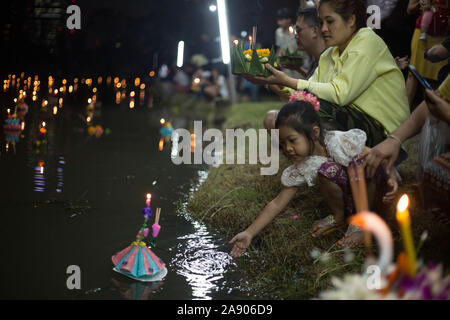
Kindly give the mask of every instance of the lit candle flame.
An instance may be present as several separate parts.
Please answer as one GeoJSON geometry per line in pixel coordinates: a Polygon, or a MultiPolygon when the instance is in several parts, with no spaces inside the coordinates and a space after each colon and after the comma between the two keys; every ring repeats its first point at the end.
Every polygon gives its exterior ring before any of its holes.
{"type": "Polygon", "coordinates": [[[290,26],[289,29],[289,31],[291,34],[294,33],[294,30],[292,26],[290,26]]]}
{"type": "Polygon", "coordinates": [[[406,193],[399,199],[397,206],[397,219],[399,220],[403,220],[409,216],[409,211],[407,210],[409,205],[409,199],[406,193]]]}
{"type": "Polygon", "coordinates": [[[409,203],[409,199],[407,195],[408,194],[404,194],[400,199],[397,206],[397,210],[400,211],[405,211],[408,207],[409,203]]]}
{"type": "Polygon", "coordinates": [[[42,127],[45,128],[46,124],[44,120],[42,123],[42,127]]]}
{"type": "Polygon", "coordinates": [[[149,208],[151,201],[151,194],[149,193],[147,193],[146,198],[146,204],[149,208]]]}

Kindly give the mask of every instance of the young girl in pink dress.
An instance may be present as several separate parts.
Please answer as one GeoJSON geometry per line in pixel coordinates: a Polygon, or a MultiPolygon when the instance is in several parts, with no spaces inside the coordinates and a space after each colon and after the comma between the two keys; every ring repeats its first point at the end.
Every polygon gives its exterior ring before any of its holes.
{"type": "MultiPolygon", "coordinates": [[[[353,161],[362,161],[357,158],[366,148],[366,133],[359,129],[352,129],[348,131],[328,131],[323,129],[318,113],[320,106],[319,102],[315,96],[304,91],[298,91],[291,96],[290,102],[283,106],[277,117],[275,126],[279,131],[280,147],[293,164],[284,170],[280,180],[284,187],[277,197],[267,204],[260,214],[247,229],[233,237],[230,241],[234,246],[231,251],[231,256],[238,257],[244,253],[254,237],[274,219],[289,203],[293,198],[299,186],[306,184],[310,186],[317,185],[332,213],[323,219],[317,221],[312,225],[311,233],[313,237],[324,235],[346,224],[346,216],[354,213],[353,201],[346,168],[353,161]]],[[[362,244],[363,236],[362,232],[358,227],[350,225],[342,239],[336,244],[341,247],[352,247],[362,244]]],[[[393,200],[397,187],[395,172],[386,180],[390,189],[383,198],[385,202],[393,200]]]]}

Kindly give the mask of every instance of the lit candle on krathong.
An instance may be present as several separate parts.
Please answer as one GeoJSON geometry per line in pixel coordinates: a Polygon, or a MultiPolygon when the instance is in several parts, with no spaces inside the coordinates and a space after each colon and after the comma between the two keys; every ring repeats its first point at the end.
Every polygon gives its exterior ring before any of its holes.
{"type": "Polygon", "coordinates": [[[42,123],[41,129],[40,127],[40,132],[43,134],[45,134],[47,131],[46,127],[45,129],[46,124],[44,120],[42,123]]]}
{"type": "Polygon", "coordinates": [[[147,193],[146,198],[146,203],[147,207],[149,207],[151,202],[151,194],[149,193],[147,193]]]}
{"type": "Polygon", "coordinates": [[[249,36],[249,47],[251,50],[252,46],[252,36],[249,36]]]}
{"type": "Polygon", "coordinates": [[[238,40],[234,40],[233,43],[235,46],[238,46],[239,42],[238,40]]]}
{"type": "Polygon", "coordinates": [[[293,42],[294,36],[293,38],[294,29],[291,25],[289,28],[290,37],[289,35],[290,40],[289,45],[289,50],[292,54],[293,50],[293,42]]]}
{"type": "Polygon", "coordinates": [[[405,193],[400,199],[397,205],[397,210],[396,217],[399,224],[401,233],[403,240],[404,249],[406,253],[408,259],[409,271],[410,276],[414,276],[416,273],[416,255],[411,229],[411,224],[409,210],[408,208],[409,204],[409,198],[405,193]]]}

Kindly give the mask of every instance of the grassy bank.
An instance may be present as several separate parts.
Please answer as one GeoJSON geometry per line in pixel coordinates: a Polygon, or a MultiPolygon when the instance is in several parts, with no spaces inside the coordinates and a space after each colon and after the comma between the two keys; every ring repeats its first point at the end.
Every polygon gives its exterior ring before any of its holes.
{"type": "MultiPolygon", "coordinates": [[[[237,260],[240,268],[248,278],[252,295],[261,298],[284,299],[307,299],[316,297],[320,291],[328,287],[332,276],[340,276],[348,272],[360,272],[366,253],[364,249],[352,250],[340,250],[333,244],[343,236],[345,229],[314,240],[309,233],[313,221],[324,217],[331,213],[316,188],[302,187],[289,205],[252,243],[247,254],[237,260]]],[[[260,176],[260,165],[222,165],[216,168],[211,168],[207,179],[196,188],[187,208],[195,219],[203,221],[211,228],[217,229],[230,238],[250,225],[267,203],[277,195],[281,189],[280,177],[282,172],[290,163],[280,154],[280,170],[276,176],[260,176]]],[[[430,236],[420,252],[426,261],[432,260],[436,262],[446,260],[445,266],[450,265],[445,253],[449,251],[448,230],[434,223],[429,215],[425,214],[418,197],[413,195],[411,206],[414,238],[418,240],[424,230],[428,230],[430,236]]],[[[281,107],[279,101],[268,101],[259,103],[243,103],[232,106],[228,113],[224,128],[262,128],[262,119],[268,110],[281,107]]],[[[406,193],[413,194],[414,173],[417,155],[417,138],[404,145],[411,157],[400,167],[400,173],[404,179],[399,194],[406,193]]],[[[395,203],[378,212],[389,224],[394,235],[396,253],[402,248],[395,218],[395,203]]]]}

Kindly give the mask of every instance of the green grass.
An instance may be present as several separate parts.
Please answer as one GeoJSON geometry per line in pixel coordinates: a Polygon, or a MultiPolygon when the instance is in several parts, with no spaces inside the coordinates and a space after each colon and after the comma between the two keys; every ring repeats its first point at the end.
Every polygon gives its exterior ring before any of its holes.
{"type": "MultiPolygon", "coordinates": [[[[256,297],[271,299],[308,299],[316,297],[321,290],[329,287],[331,276],[340,276],[348,272],[361,272],[366,253],[363,249],[353,251],[354,258],[350,261],[346,260],[344,252],[335,246],[335,242],[343,236],[345,229],[317,239],[312,238],[309,233],[313,221],[324,217],[331,213],[316,188],[301,187],[294,199],[284,211],[254,239],[246,255],[236,260],[239,266],[249,279],[250,288],[246,288],[256,297]],[[310,255],[314,248],[322,252],[321,258],[328,257],[327,261],[310,255]],[[298,219],[292,219],[296,215],[298,219]]],[[[282,172],[290,163],[280,154],[280,170],[276,176],[260,176],[260,165],[222,165],[216,168],[211,168],[207,179],[197,187],[188,204],[187,209],[195,219],[201,220],[211,228],[218,230],[230,239],[237,233],[243,231],[259,214],[266,204],[274,198],[281,190],[280,176],[282,172]]],[[[450,261],[445,252],[449,252],[448,230],[437,224],[426,214],[417,198],[413,196],[410,208],[413,225],[413,232],[416,243],[425,229],[431,234],[420,252],[426,261],[444,261],[447,268],[450,261]]],[[[277,101],[266,101],[259,103],[244,103],[233,105],[229,111],[223,128],[262,128],[262,120],[268,110],[279,108],[282,104],[277,101]]],[[[414,173],[417,162],[417,137],[404,145],[409,154],[409,159],[399,167],[404,183],[400,188],[399,195],[406,192],[413,195],[415,178],[414,173]]],[[[395,205],[394,203],[377,212],[387,221],[393,233],[395,243],[396,253],[402,248],[401,241],[395,219],[395,205]]]]}

